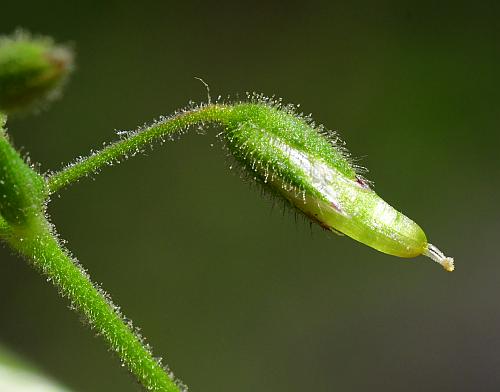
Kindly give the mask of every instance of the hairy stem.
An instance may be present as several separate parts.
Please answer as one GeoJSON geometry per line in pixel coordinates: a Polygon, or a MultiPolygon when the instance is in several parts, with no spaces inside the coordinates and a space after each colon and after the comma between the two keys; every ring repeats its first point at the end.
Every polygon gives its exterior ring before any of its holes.
{"type": "Polygon", "coordinates": [[[31,222],[30,228],[22,227],[11,227],[4,239],[16,250],[29,259],[29,262],[52,282],[62,295],[70,300],[73,307],[83,314],[93,329],[106,340],[110,347],[137,378],[144,387],[151,391],[172,392],[179,392],[180,389],[157,360],[153,358],[151,353],[138,336],[134,333],[117,308],[103,291],[92,284],[88,275],[70,255],[61,247],[56,238],[51,232],[49,223],[42,219],[37,222],[31,222]]]}
{"type": "Polygon", "coordinates": [[[64,169],[51,175],[48,179],[48,188],[50,193],[54,193],[68,185],[77,181],[81,178],[98,172],[102,168],[119,159],[133,155],[140,151],[145,147],[155,141],[170,134],[180,131],[191,125],[208,122],[223,122],[230,108],[224,105],[207,105],[187,112],[183,112],[165,120],[154,124],[146,129],[136,132],[125,139],[116,142],[93,154],[70,165],[64,169]]]}
{"type": "Polygon", "coordinates": [[[89,276],[60,244],[50,224],[45,216],[43,205],[37,202],[46,194],[46,182],[24,162],[6,138],[4,132],[5,116],[0,113],[0,210],[4,216],[0,216],[0,239],[4,240],[10,247],[21,254],[55,286],[63,297],[67,297],[73,306],[99,335],[103,336],[109,346],[118,356],[123,363],[147,390],[159,392],[180,392],[182,388],[177,385],[172,374],[162,367],[161,363],[153,357],[148,347],[134,331],[132,325],[120,314],[119,309],[103,291],[92,283],[89,276]]]}

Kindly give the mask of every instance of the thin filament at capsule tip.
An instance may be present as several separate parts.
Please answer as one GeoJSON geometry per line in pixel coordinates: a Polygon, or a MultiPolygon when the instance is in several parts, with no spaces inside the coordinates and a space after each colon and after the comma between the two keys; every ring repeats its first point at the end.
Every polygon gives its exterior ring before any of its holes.
{"type": "Polygon", "coordinates": [[[438,248],[431,244],[428,244],[426,248],[422,254],[430,258],[434,261],[440,264],[446,271],[451,272],[454,270],[454,259],[450,257],[446,257],[438,248]]]}

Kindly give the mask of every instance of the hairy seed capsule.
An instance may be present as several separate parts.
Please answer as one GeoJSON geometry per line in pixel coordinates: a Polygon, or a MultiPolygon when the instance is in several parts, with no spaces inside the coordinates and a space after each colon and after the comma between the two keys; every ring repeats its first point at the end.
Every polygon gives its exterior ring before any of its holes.
{"type": "Polygon", "coordinates": [[[73,60],[72,52],[65,47],[57,46],[49,38],[33,38],[25,33],[18,33],[11,37],[0,37],[0,110],[9,113],[29,108],[36,104],[41,103],[56,96],[62,83],[72,68],[73,60]]]}
{"type": "Polygon", "coordinates": [[[225,134],[228,146],[234,156],[251,172],[255,178],[273,192],[283,197],[294,207],[324,228],[336,233],[340,232],[384,253],[406,258],[414,257],[422,254],[430,257],[449,271],[454,270],[453,259],[446,257],[432,245],[428,243],[423,230],[413,221],[393,208],[377,195],[365,180],[357,173],[344,149],[338,145],[336,134],[318,129],[291,111],[265,103],[242,103],[229,108],[230,114],[224,122],[227,130],[225,134]]]}

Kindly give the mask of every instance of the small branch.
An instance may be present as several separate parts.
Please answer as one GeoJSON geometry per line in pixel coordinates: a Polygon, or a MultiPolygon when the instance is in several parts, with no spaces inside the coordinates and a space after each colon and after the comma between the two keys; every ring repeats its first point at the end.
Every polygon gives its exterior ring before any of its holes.
{"type": "Polygon", "coordinates": [[[152,143],[166,136],[182,130],[192,125],[201,123],[212,122],[223,122],[229,109],[226,105],[209,105],[178,114],[163,121],[154,124],[146,129],[135,132],[125,139],[116,142],[93,154],[70,165],[64,169],[51,175],[48,179],[48,189],[51,194],[56,192],[68,185],[77,181],[82,178],[96,173],[113,162],[136,154],[152,143]]]}

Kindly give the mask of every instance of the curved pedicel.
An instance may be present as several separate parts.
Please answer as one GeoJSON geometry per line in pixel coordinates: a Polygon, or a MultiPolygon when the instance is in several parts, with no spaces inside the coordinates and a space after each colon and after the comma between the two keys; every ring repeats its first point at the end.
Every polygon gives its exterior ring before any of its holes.
{"type": "Polygon", "coordinates": [[[280,103],[259,95],[249,97],[249,102],[210,104],[184,110],[136,131],[124,132],[125,138],[67,167],[49,178],[49,189],[52,193],[80,178],[99,171],[102,167],[137,153],[156,140],[183,131],[194,125],[201,126],[216,123],[223,127],[223,132],[219,133],[232,155],[252,177],[273,193],[287,200],[290,205],[324,228],[336,233],[341,233],[382,252],[399,257],[408,258],[425,255],[442,265],[448,272],[453,270],[453,259],[445,257],[437,248],[429,244],[423,230],[413,221],[393,208],[376,194],[362,174],[362,169],[353,164],[348,153],[336,133],[315,125],[310,118],[297,114],[292,106],[284,106],[280,103]]]}

